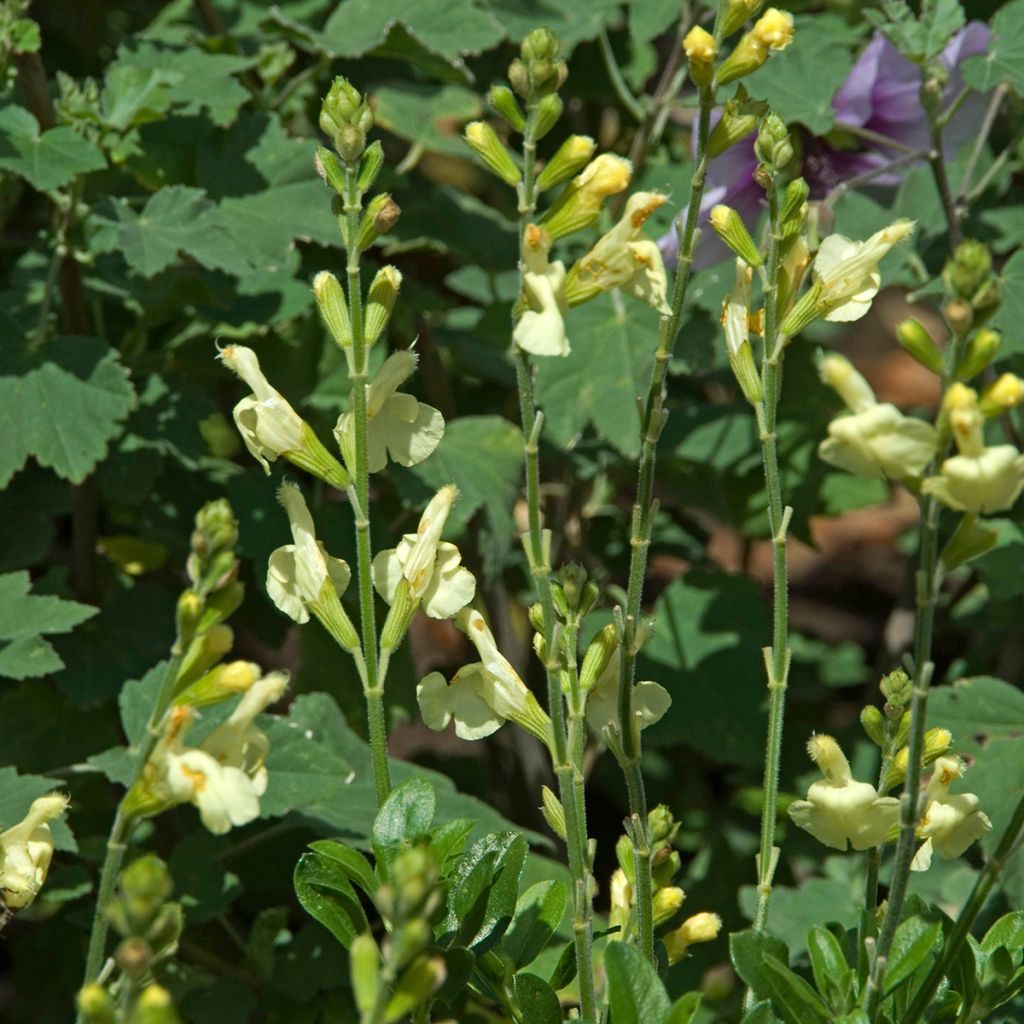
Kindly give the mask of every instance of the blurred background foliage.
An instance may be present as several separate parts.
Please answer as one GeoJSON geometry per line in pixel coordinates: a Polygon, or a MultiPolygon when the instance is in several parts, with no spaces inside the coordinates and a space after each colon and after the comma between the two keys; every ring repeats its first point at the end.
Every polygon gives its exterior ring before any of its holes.
{"type": "MultiPolygon", "coordinates": [[[[510,194],[474,167],[459,135],[532,27],[558,31],[569,62],[566,115],[546,147],[577,131],[636,161],[636,184],[671,194],[657,227],[664,231],[687,197],[693,96],[685,86],[650,132],[678,70],[681,32],[702,9],[672,0],[342,0],[135,2],[33,3],[40,38],[24,27],[22,4],[3,4],[0,112],[0,574],[0,761],[0,829],[58,779],[71,791],[73,811],[43,897],[7,929],[0,951],[0,1015],[14,1021],[66,1021],[80,974],[95,873],[114,806],[119,720],[169,646],[193,514],[205,500],[227,495],[239,517],[246,603],[234,620],[237,655],[293,672],[294,704],[274,729],[264,820],[224,838],[198,831],[191,809],[165,815],[139,839],[167,859],[189,921],[177,968],[181,1011],[195,1022],[340,1020],[346,975],[340,948],[295,906],[290,869],[311,837],[337,835],[365,844],[374,804],[363,766],[361,694],[349,667],[317,624],[300,631],[275,611],[264,593],[265,559],[287,534],[270,479],[243,452],[229,418],[239,387],[214,360],[216,341],[252,345],[273,382],[326,438],[348,394],[340,357],[316,319],[310,283],[315,271],[343,269],[329,193],[312,165],[319,100],[340,71],[370,94],[388,161],[380,182],[402,207],[397,228],[371,257],[400,267],[405,283],[390,334],[392,348],[418,344],[418,394],[443,412],[449,428],[435,456],[420,466],[375,478],[373,533],[381,545],[410,527],[429,492],[451,480],[462,490],[452,533],[474,571],[503,649],[529,674],[526,563],[517,542],[522,447],[508,347],[516,246],[510,194]]],[[[663,800],[683,822],[684,882],[692,907],[716,909],[733,930],[749,915],[760,796],[768,572],[760,454],[752,420],[730,376],[716,325],[731,270],[722,263],[697,278],[671,378],[669,422],[661,444],[649,591],[656,628],[641,668],[672,691],[673,709],[648,735],[645,768],[652,804],[663,800]]],[[[836,403],[813,370],[815,341],[853,354],[883,399],[908,407],[934,407],[938,384],[893,343],[892,324],[912,311],[923,320],[947,251],[941,206],[927,170],[911,168],[895,189],[852,189],[828,196],[837,229],[861,238],[898,214],[918,220],[918,246],[889,259],[886,293],[853,332],[824,324],[789,352],[780,434],[797,542],[792,556],[794,653],[782,792],[798,793],[814,773],[802,750],[812,729],[835,732],[864,778],[876,753],[856,722],[909,638],[915,502],[881,484],[834,472],[814,455],[836,403]]],[[[657,332],[656,316],[634,311],[627,322],[613,297],[603,296],[569,315],[573,354],[540,367],[536,395],[546,414],[542,456],[546,515],[556,527],[555,563],[579,560],[608,588],[624,586],[639,423],[634,397],[645,389],[657,332]]],[[[1000,836],[1004,788],[1024,776],[1024,696],[1006,681],[1021,677],[1024,528],[1019,513],[998,519],[999,548],[954,575],[940,608],[937,681],[982,677],[935,693],[932,714],[978,762],[970,777],[1000,836]]],[[[526,827],[535,840],[527,881],[552,873],[538,790],[547,770],[539,751],[511,729],[472,746],[418,726],[413,687],[424,672],[463,663],[462,641],[446,625],[421,620],[388,681],[393,753],[437,774],[441,811],[526,827]]],[[[798,3],[795,45],[744,83],[810,140],[834,131],[831,100],[871,31],[859,3],[798,3]]],[[[798,951],[812,921],[855,923],[863,887],[857,858],[832,856],[790,827],[770,927],[798,951]]],[[[968,215],[966,234],[991,242],[1004,278],[999,370],[1024,370],[1023,208],[1014,187],[1023,159],[1014,150],[968,215]]],[[[615,763],[595,755],[589,785],[599,884],[606,884],[626,802],[615,763]]],[[[674,992],[705,984],[709,1021],[733,985],[724,942],[702,947],[670,976],[674,992]]],[[[345,497],[320,486],[312,508],[328,549],[355,562],[345,497]]],[[[969,860],[939,865],[913,882],[919,893],[954,910],[976,874],[969,860]]],[[[1010,140],[1022,106],[1013,98],[981,155],[981,172],[1010,140]]],[[[1024,859],[1006,877],[1006,901],[1024,903],[1024,859]]],[[[999,3],[966,3],[967,17],[988,19],[999,3]]]]}

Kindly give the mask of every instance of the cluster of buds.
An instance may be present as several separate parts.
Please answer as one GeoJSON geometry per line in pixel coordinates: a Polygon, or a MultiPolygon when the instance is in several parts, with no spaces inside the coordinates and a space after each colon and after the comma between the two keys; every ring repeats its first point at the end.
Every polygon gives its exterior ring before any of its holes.
{"type": "Polygon", "coordinates": [[[760,10],[764,0],[731,0],[723,13],[719,36],[714,36],[698,25],[692,28],[683,40],[683,47],[691,80],[702,90],[714,89],[748,76],[764,65],[771,54],[785,49],[793,40],[793,19],[790,13],[771,7],[761,15],[748,32],[743,35],[730,54],[721,63],[717,63],[719,55],[719,39],[729,37],[760,10]]]}
{"type": "MultiPolygon", "coordinates": [[[[649,812],[647,825],[651,846],[652,902],[652,919],[656,933],[664,944],[669,965],[682,961],[691,945],[716,939],[723,924],[717,915],[703,912],[684,918],[682,910],[686,895],[683,889],[673,883],[681,868],[680,856],[674,847],[680,826],[666,805],[658,805],[649,812]]],[[[628,941],[635,924],[635,867],[633,842],[624,834],[616,844],[616,855],[619,866],[611,876],[609,925],[619,931],[611,937],[619,941],[628,941]]]]}
{"type": "Polygon", "coordinates": [[[53,854],[54,842],[49,822],[62,816],[68,807],[68,798],[63,794],[55,792],[39,797],[32,802],[24,818],[0,834],[0,924],[8,912],[24,909],[35,900],[46,879],[53,854]]]}
{"type": "Polygon", "coordinates": [[[987,246],[979,241],[968,239],[958,244],[943,270],[943,281],[951,297],[944,308],[946,319],[955,330],[963,332],[973,326],[979,326],[993,315],[1001,300],[1001,288],[999,276],[993,271],[991,255],[987,246]]]}
{"type": "Polygon", "coordinates": [[[126,1014],[119,1014],[115,1000],[105,988],[97,983],[88,984],[78,993],[76,1004],[80,1024],[182,1024],[182,1018],[178,1013],[170,992],[158,983],[152,982],[144,987],[126,1014]]]}
{"type": "Polygon", "coordinates": [[[350,164],[357,162],[366,149],[366,137],[374,123],[373,113],[367,101],[352,84],[342,77],[338,77],[334,81],[322,104],[319,120],[319,127],[330,140],[335,149],[345,163],[350,164]]]}

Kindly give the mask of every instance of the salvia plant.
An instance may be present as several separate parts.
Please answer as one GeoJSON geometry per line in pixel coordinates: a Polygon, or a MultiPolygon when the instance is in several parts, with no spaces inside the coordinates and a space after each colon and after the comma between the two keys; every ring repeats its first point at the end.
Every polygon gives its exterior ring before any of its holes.
{"type": "Polygon", "coordinates": [[[1024,1020],[1024,697],[1020,696],[1024,462],[1021,438],[1024,223],[1013,190],[1023,168],[1024,0],[992,7],[944,0],[767,8],[760,2],[507,5],[465,1],[135,5],[69,28],[71,12],[0,2],[0,208],[4,229],[1,482],[0,751],[0,1013],[6,1020],[105,1024],[246,1021],[460,1024],[943,1024],[1024,1020]]]}

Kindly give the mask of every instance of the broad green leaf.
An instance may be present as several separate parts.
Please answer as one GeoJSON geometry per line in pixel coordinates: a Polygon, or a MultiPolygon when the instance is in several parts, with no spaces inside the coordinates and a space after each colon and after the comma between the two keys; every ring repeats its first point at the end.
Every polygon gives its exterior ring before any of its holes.
{"type": "Polygon", "coordinates": [[[550,977],[549,982],[556,991],[563,989],[571,983],[576,976],[577,971],[574,942],[570,941],[564,945],[550,977]]]}
{"type": "Polygon", "coordinates": [[[767,1000],[753,1004],[750,1010],[745,1013],[740,1024],[780,1024],[779,1019],[773,1012],[771,1003],[767,1000]]]}
{"type": "Polygon", "coordinates": [[[489,574],[496,574],[500,569],[512,540],[514,526],[511,511],[517,492],[523,465],[523,434],[517,426],[498,416],[466,416],[448,423],[441,442],[429,458],[413,468],[413,473],[433,490],[452,482],[459,488],[459,499],[453,510],[452,522],[465,524],[479,508],[484,508],[491,540],[485,550],[485,564],[489,574]]]}
{"type": "Polygon", "coordinates": [[[558,880],[546,880],[533,885],[522,893],[517,902],[513,921],[503,939],[502,952],[509,957],[517,969],[527,966],[543,951],[559,927],[564,916],[568,898],[566,887],[558,880]]]}
{"type": "Polygon", "coordinates": [[[663,984],[654,967],[637,948],[617,941],[608,943],[605,954],[605,967],[608,978],[608,1000],[613,1022],[617,1024],[661,1024],[670,1008],[670,1003],[663,984]]]}
{"type": "Polygon", "coordinates": [[[761,703],[764,695],[764,670],[761,649],[769,639],[768,611],[758,590],[748,578],[703,570],[694,570],[673,582],[662,594],[655,605],[655,632],[642,652],[641,677],[660,681],[669,691],[674,701],[663,719],[648,731],[652,742],[677,742],[682,739],[719,760],[748,765],[760,764],[763,748],[761,703]],[[720,686],[721,679],[730,679],[729,687],[720,686]]]}
{"type": "Polygon", "coordinates": [[[942,924],[940,920],[930,920],[916,915],[901,922],[896,931],[889,957],[887,961],[884,982],[884,994],[889,995],[914,974],[917,969],[931,957],[933,957],[941,946],[942,924]]]}
{"type": "Polygon", "coordinates": [[[940,54],[952,36],[964,24],[965,16],[960,0],[924,0],[918,17],[904,0],[883,0],[880,11],[866,9],[865,14],[869,20],[880,28],[902,54],[915,62],[922,63],[940,54]]]}
{"type": "Polygon", "coordinates": [[[10,171],[24,178],[37,190],[44,191],[62,187],[78,175],[102,169],[106,166],[106,161],[98,148],[67,126],[53,127],[42,133],[34,116],[19,106],[8,106],[0,111],[0,169],[10,171]]]}
{"type": "Polygon", "coordinates": [[[480,115],[481,104],[477,94],[455,85],[428,86],[410,82],[383,87],[374,91],[375,123],[402,138],[431,150],[468,158],[469,151],[461,136],[462,124],[480,115]]]}
{"type": "Polygon", "coordinates": [[[1006,914],[1001,917],[989,928],[981,942],[982,950],[989,953],[1000,946],[1005,948],[1012,954],[1016,956],[1024,947],[1024,911],[1018,910],[1006,914]]]}
{"type": "MultiPolygon", "coordinates": [[[[1003,267],[1001,273],[1002,285],[1001,302],[992,319],[991,325],[1002,332],[1003,338],[999,354],[1001,358],[1011,355],[1018,355],[1024,351],[1024,341],[1018,328],[1024,320],[1024,249],[1014,253],[1003,267]]],[[[1021,0],[1020,8],[1024,13],[1024,0],[1021,0]]]]}
{"type": "Polygon", "coordinates": [[[818,991],[828,1000],[834,1010],[841,1011],[845,1009],[849,990],[845,980],[852,972],[845,958],[839,941],[833,933],[825,928],[817,925],[808,933],[807,944],[813,974],[818,991]]]}
{"type": "Polygon", "coordinates": [[[325,24],[320,40],[331,52],[344,57],[361,56],[385,44],[396,22],[401,23],[413,38],[423,46],[457,65],[462,65],[462,56],[480,53],[498,44],[506,35],[498,21],[485,7],[470,0],[422,0],[418,4],[410,5],[399,0],[351,0],[338,6],[325,24]]]}
{"type": "Polygon", "coordinates": [[[776,1010],[788,1024],[811,1024],[816,1021],[826,1024],[830,1024],[832,1016],[827,1005],[809,983],[790,969],[782,960],[770,953],[765,953],[762,965],[762,976],[771,995],[772,1003],[776,1010]]]}
{"type": "Polygon", "coordinates": [[[106,124],[122,132],[133,126],[159,120],[171,105],[170,86],[180,80],[180,75],[168,73],[164,70],[141,64],[114,64],[107,68],[104,88],[100,98],[101,113],[106,124]]]}
{"type": "Polygon", "coordinates": [[[448,896],[448,915],[445,925],[446,931],[454,935],[455,944],[467,946],[479,954],[485,952],[501,939],[511,922],[516,906],[519,884],[528,848],[523,836],[513,832],[499,832],[486,836],[476,842],[456,866],[448,896]]]}
{"type": "Polygon", "coordinates": [[[730,935],[730,956],[737,973],[758,999],[765,999],[770,995],[771,989],[765,968],[766,957],[772,956],[784,965],[788,960],[788,951],[784,942],[768,932],[757,932],[752,929],[730,935]]]}
{"type": "Polygon", "coordinates": [[[22,571],[0,575],[0,641],[7,641],[0,649],[0,675],[19,680],[47,675],[63,668],[65,664],[43,634],[69,633],[75,626],[96,614],[97,609],[50,595],[32,595],[29,573],[22,571]]]}
{"type": "MultiPolygon", "coordinates": [[[[19,775],[17,769],[11,766],[2,766],[0,770],[0,833],[24,820],[31,804],[37,798],[64,787],[63,779],[30,775],[19,775]]],[[[50,822],[55,847],[60,850],[75,852],[77,846],[65,820],[59,819],[50,822]]]]}
{"type": "Polygon", "coordinates": [[[536,401],[544,413],[544,435],[556,444],[572,447],[589,423],[625,457],[637,456],[640,444],[640,420],[635,399],[646,393],[658,337],[658,317],[655,311],[627,297],[603,294],[567,314],[566,326],[572,349],[569,356],[537,358],[536,401]]]}
{"type": "Polygon", "coordinates": [[[135,393],[115,350],[97,339],[65,338],[52,340],[32,362],[15,370],[10,364],[2,369],[19,375],[0,376],[0,423],[5,427],[6,441],[0,441],[0,486],[4,486],[30,455],[65,479],[79,484],[105,455],[109,445],[135,403],[135,393]]]}
{"type": "Polygon", "coordinates": [[[344,869],[336,861],[311,851],[301,856],[294,872],[294,887],[299,901],[307,912],[332,932],[339,942],[347,948],[358,934],[368,930],[369,926],[361,905],[344,869]]]}
{"type": "Polygon", "coordinates": [[[513,988],[517,1009],[523,1014],[523,1019],[531,1024],[562,1024],[562,1014],[559,1000],[555,992],[546,981],[534,974],[528,973],[518,973],[513,980],[513,988]]]}
{"type": "Polygon", "coordinates": [[[395,788],[381,808],[374,823],[372,835],[374,852],[378,868],[387,878],[391,862],[402,847],[413,845],[426,837],[434,817],[436,806],[436,798],[430,783],[423,779],[412,779],[395,788]]]}
{"type": "Polygon", "coordinates": [[[967,58],[963,64],[964,81],[977,90],[986,91],[1003,82],[1007,82],[1018,96],[1024,96],[1024,0],[1015,0],[999,6],[992,21],[992,35],[985,54],[967,58]]]}
{"type": "Polygon", "coordinates": [[[364,855],[340,842],[332,840],[322,840],[310,843],[310,848],[319,855],[340,865],[350,879],[357,884],[371,897],[375,894],[380,884],[369,862],[364,855]]]}
{"type": "Polygon", "coordinates": [[[772,59],[746,83],[752,96],[767,100],[771,106],[787,123],[800,122],[815,134],[823,135],[832,128],[834,120],[832,100],[853,65],[853,56],[849,45],[850,34],[842,18],[820,14],[797,18],[792,45],[772,59]]]}
{"type": "Polygon", "coordinates": [[[702,998],[702,992],[695,991],[686,994],[673,1003],[664,1020],[664,1024],[691,1024],[701,1006],[702,998]]]}

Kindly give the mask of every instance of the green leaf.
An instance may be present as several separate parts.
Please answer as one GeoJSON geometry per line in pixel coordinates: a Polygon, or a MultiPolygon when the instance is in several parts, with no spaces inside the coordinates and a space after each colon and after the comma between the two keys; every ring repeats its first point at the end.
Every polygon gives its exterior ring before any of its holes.
{"type": "Polygon", "coordinates": [[[448,916],[445,923],[445,930],[454,935],[455,944],[467,946],[479,955],[499,941],[509,926],[516,908],[519,882],[524,867],[528,846],[524,837],[514,832],[499,832],[485,836],[474,844],[456,866],[448,895],[448,916]]]}
{"type": "Polygon", "coordinates": [[[807,939],[807,944],[813,974],[818,991],[828,1000],[834,1010],[841,1012],[847,1008],[854,973],[848,965],[837,937],[826,928],[816,925],[810,932],[807,939]]]}
{"type": "Polygon", "coordinates": [[[490,542],[485,548],[485,569],[490,577],[500,570],[512,540],[514,528],[511,510],[516,497],[523,464],[523,437],[519,427],[498,416],[466,416],[446,424],[445,435],[431,457],[413,468],[413,473],[433,490],[452,482],[459,488],[459,499],[453,510],[452,522],[464,525],[478,509],[483,508],[489,528],[490,542]]]}
{"type": "Polygon", "coordinates": [[[20,376],[0,376],[0,419],[6,440],[0,442],[0,486],[4,486],[31,454],[44,467],[52,468],[60,477],[79,484],[106,454],[109,442],[119,433],[122,423],[135,404],[135,393],[115,350],[97,339],[63,338],[50,342],[28,366],[19,367],[20,376]]]}
{"type": "MultiPolygon", "coordinates": [[[[37,798],[64,786],[63,779],[28,775],[19,775],[15,767],[0,767],[0,833],[24,820],[32,802],[37,798]]],[[[55,848],[73,852],[77,850],[77,846],[65,820],[59,819],[50,822],[55,848]]]]}
{"type": "Polygon", "coordinates": [[[741,1024],[780,1024],[779,1019],[773,1012],[771,1003],[766,1000],[754,1004],[745,1014],[742,1019],[741,1024]]]}
{"type": "Polygon", "coordinates": [[[888,996],[910,977],[928,959],[933,957],[941,946],[942,924],[940,920],[929,920],[921,916],[915,915],[901,922],[896,931],[886,967],[884,982],[884,994],[888,996]]]}
{"type": "Polygon", "coordinates": [[[374,853],[379,870],[387,877],[389,873],[390,865],[401,848],[412,845],[427,837],[436,810],[436,798],[430,783],[423,779],[411,779],[393,790],[381,808],[374,823],[372,835],[374,853]]]}
{"type": "Polygon", "coordinates": [[[23,571],[0,575],[0,641],[8,641],[0,650],[0,675],[19,680],[46,675],[64,668],[64,663],[43,634],[69,633],[75,626],[96,614],[97,609],[53,596],[30,595],[31,582],[28,572],[23,571]]]}
{"type": "Polygon", "coordinates": [[[529,965],[545,948],[559,927],[564,916],[568,898],[566,887],[558,880],[546,880],[533,885],[522,893],[517,902],[513,921],[503,940],[502,951],[518,969],[529,965]]]}
{"type": "Polygon", "coordinates": [[[814,134],[823,135],[832,129],[835,114],[831,101],[853,66],[849,30],[843,20],[836,15],[819,14],[797,17],[793,43],[783,52],[774,57],[745,83],[753,97],[767,100],[771,106],[787,123],[800,122],[814,134]]]}
{"type": "Polygon", "coordinates": [[[364,855],[340,842],[332,840],[323,840],[310,843],[310,848],[319,855],[338,864],[350,879],[361,887],[367,895],[373,897],[377,891],[380,884],[368,860],[364,855]]]}
{"type": "MultiPolygon", "coordinates": [[[[1024,249],[1014,253],[1003,267],[1001,274],[1002,287],[1001,302],[992,319],[991,326],[1003,332],[1003,339],[999,354],[1000,358],[1024,353],[1024,338],[1018,328],[1024,320],[1024,249]]],[[[1020,0],[1022,4],[1021,8],[1024,12],[1024,0],[1020,0]]]]}
{"type": "Polygon", "coordinates": [[[513,978],[513,989],[515,996],[515,1005],[522,1014],[522,1019],[533,1024],[562,1024],[562,1015],[560,1002],[554,990],[545,980],[531,973],[520,973],[513,978]]]}
{"type": "Polygon", "coordinates": [[[179,80],[180,76],[150,66],[134,64],[114,64],[107,68],[104,88],[100,98],[101,115],[108,126],[122,132],[133,126],[159,120],[170,107],[171,99],[169,93],[171,84],[179,80]]]}
{"type": "Polygon", "coordinates": [[[702,998],[702,992],[694,991],[686,994],[673,1003],[664,1020],[664,1024],[691,1024],[701,1006],[702,998]]]}
{"type": "Polygon", "coordinates": [[[941,53],[954,33],[964,24],[965,14],[959,0],[922,0],[920,15],[916,17],[905,0],[883,0],[881,12],[866,9],[865,16],[881,30],[904,56],[918,63],[923,63],[941,53]]]}
{"type": "Polygon", "coordinates": [[[770,995],[771,987],[764,965],[767,957],[772,956],[784,965],[788,960],[788,951],[784,942],[768,932],[757,932],[752,929],[730,935],[730,956],[737,973],[758,999],[765,999],[770,995]]]}
{"type": "Polygon", "coordinates": [[[678,742],[682,739],[720,761],[749,765],[760,764],[763,748],[761,705],[764,687],[762,648],[769,640],[768,611],[757,588],[749,578],[700,569],[676,580],[664,591],[655,606],[655,633],[643,650],[640,677],[662,681],[674,699],[664,718],[647,732],[653,742],[678,742]],[[730,687],[722,687],[719,680],[730,679],[730,687]],[[691,713],[694,707],[700,707],[700,715],[691,713]]]}
{"type": "Polygon", "coordinates": [[[1024,0],[1014,0],[999,6],[992,21],[992,35],[985,54],[967,58],[962,64],[964,80],[967,84],[980,91],[988,91],[1005,80],[1018,96],[1024,96],[1024,0]]]}
{"type": "Polygon", "coordinates": [[[0,169],[6,169],[24,178],[37,190],[44,191],[62,187],[78,175],[105,168],[106,160],[100,150],[69,127],[59,126],[40,133],[39,124],[31,113],[19,106],[10,106],[0,110],[0,169]]]}
{"type": "Polygon", "coordinates": [[[536,396],[538,405],[544,412],[545,437],[562,446],[573,446],[589,423],[622,454],[631,458],[638,454],[640,443],[640,421],[635,398],[646,393],[657,343],[658,317],[654,311],[626,297],[603,294],[567,314],[566,325],[572,349],[568,356],[537,359],[536,396]]]}
{"type": "Polygon", "coordinates": [[[611,941],[607,946],[605,954],[605,964],[608,980],[608,1001],[614,1024],[661,1024],[669,1010],[670,1003],[663,984],[654,967],[637,948],[617,941],[611,941]]]}
{"type": "Polygon", "coordinates": [[[1017,910],[1006,914],[1000,918],[989,928],[981,942],[981,949],[988,954],[998,947],[1004,947],[1015,957],[1024,947],[1024,911],[1017,910]]]}
{"type": "Polygon", "coordinates": [[[309,914],[331,931],[341,944],[347,948],[358,934],[368,930],[369,925],[357,896],[343,867],[334,860],[314,852],[302,854],[294,872],[294,887],[300,903],[309,914]]]}
{"type": "Polygon", "coordinates": [[[830,1024],[832,1016],[826,1004],[809,983],[790,969],[783,961],[767,952],[762,963],[762,975],[770,993],[773,1005],[787,1024],[810,1024],[814,1021],[819,1021],[823,1024],[830,1024]]]}

